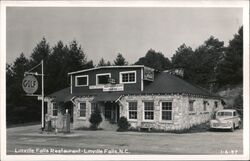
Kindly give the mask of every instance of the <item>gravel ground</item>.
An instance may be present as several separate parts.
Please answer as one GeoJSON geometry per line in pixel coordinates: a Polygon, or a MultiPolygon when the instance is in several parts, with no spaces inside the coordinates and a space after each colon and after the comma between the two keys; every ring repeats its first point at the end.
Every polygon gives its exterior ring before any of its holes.
{"type": "Polygon", "coordinates": [[[45,133],[41,134],[39,130],[40,126],[38,125],[8,128],[7,131],[7,154],[80,154],[82,155],[91,154],[163,154],[215,154],[213,155],[229,153],[227,154],[242,154],[243,148],[243,130],[241,129],[232,132],[224,130],[210,131],[204,131],[193,133],[185,133],[181,134],[169,133],[125,132],[106,131],[102,130],[96,131],[84,131],[76,130],[69,134],[57,134],[51,133],[49,134],[45,133]]]}

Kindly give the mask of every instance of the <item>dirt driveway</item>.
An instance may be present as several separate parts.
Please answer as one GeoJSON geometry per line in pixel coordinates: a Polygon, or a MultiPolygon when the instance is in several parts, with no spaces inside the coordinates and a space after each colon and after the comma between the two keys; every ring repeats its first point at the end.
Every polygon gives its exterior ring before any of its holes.
{"type": "Polygon", "coordinates": [[[39,133],[39,125],[32,125],[34,126],[18,127],[7,129],[7,153],[10,154],[79,154],[83,155],[90,154],[223,154],[227,153],[232,154],[242,154],[243,148],[243,130],[241,129],[234,132],[224,131],[210,131],[195,133],[176,134],[172,133],[158,133],[136,132],[131,132],[99,131],[73,131],[73,133],[67,135],[59,134],[43,134],[39,133]]]}

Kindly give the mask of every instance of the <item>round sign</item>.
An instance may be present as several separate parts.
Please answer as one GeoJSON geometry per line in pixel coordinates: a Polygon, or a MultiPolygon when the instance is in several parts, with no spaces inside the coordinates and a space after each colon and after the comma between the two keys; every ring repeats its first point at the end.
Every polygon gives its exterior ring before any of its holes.
{"type": "Polygon", "coordinates": [[[33,76],[33,75],[29,75],[27,76],[23,79],[22,84],[23,89],[26,93],[31,94],[35,93],[38,88],[38,82],[36,78],[36,77],[33,76]]]}

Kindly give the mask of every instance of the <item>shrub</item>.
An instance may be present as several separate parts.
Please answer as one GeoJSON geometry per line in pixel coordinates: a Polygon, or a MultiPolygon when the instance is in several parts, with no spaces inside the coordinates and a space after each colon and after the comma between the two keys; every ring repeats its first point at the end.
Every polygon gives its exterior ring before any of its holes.
{"type": "Polygon", "coordinates": [[[96,130],[101,122],[102,122],[102,118],[99,110],[97,108],[91,115],[91,116],[89,120],[89,121],[91,124],[90,128],[96,130]]]}
{"type": "Polygon", "coordinates": [[[128,131],[128,129],[130,126],[129,122],[128,122],[126,117],[121,117],[118,121],[118,127],[117,131],[128,131]]]}

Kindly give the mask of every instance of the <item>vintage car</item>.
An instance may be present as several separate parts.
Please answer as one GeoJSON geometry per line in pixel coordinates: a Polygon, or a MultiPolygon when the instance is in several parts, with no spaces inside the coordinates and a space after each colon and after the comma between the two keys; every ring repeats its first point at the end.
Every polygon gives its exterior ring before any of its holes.
{"type": "Polygon", "coordinates": [[[210,120],[210,128],[213,129],[230,129],[232,131],[236,130],[235,129],[235,128],[239,128],[241,123],[241,120],[237,111],[233,109],[225,109],[217,111],[215,115],[215,119],[210,120]]]}

